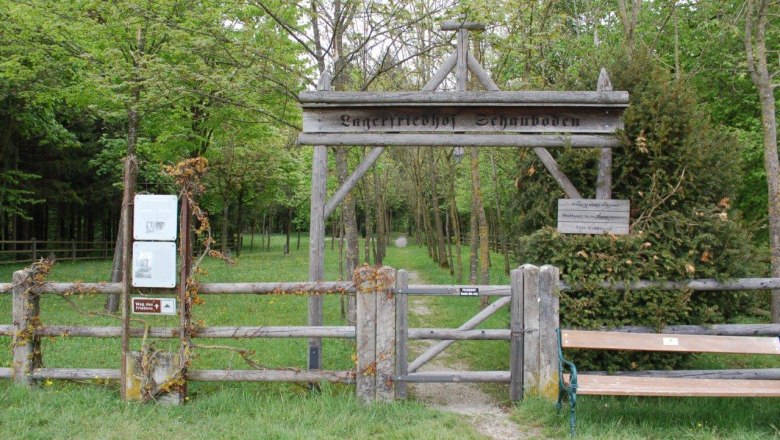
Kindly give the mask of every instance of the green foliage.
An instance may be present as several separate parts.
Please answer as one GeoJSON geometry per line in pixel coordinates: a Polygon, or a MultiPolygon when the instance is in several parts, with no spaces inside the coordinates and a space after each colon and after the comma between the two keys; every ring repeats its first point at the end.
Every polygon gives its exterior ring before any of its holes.
{"type": "Polygon", "coordinates": [[[2,203],[0,203],[0,215],[17,215],[24,219],[30,219],[25,208],[34,205],[42,203],[42,200],[35,197],[35,191],[24,187],[30,182],[40,179],[40,176],[16,170],[8,170],[0,174],[0,188],[2,188],[2,203]]]}
{"type": "Polygon", "coordinates": [[[623,58],[610,70],[616,73],[613,79],[616,90],[627,90],[631,95],[631,103],[624,116],[625,130],[621,135],[623,146],[616,151],[614,162],[614,192],[621,198],[629,198],[632,202],[632,211],[639,216],[651,217],[654,212],[672,210],[680,206],[704,205],[716,203],[725,197],[733,198],[741,178],[741,171],[738,160],[741,151],[735,138],[725,131],[712,125],[706,112],[699,106],[691,89],[686,83],[673,80],[667,72],[657,66],[651,58],[635,53],[631,59],[623,58]]]}
{"type": "MultiPolygon", "coordinates": [[[[631,200],[631,236],[562,235],[547,227],[523,239],[519,247],[521,261],[538,264],[554,264],[562,269],[563,279],[569,284],[583,287],[562,294],[562,324],[571,327],[591,328],[642,325],[658,328],[671,324],[696,324],[728,321],[756,306],[745,294],[716,294],[653,290],[617,291],[596,287],[601,281],[676,280],[691,278],[727,278],[761,274],[765,269],[755,262],[750,233],[738,213],[728,210],[741,178],[740,151],[734,136],[711,125],[686,84],[673,80],[649,58],[635,53],[632,59],[623,58],[611,69],[616,90],[629,90],[631,101],[624,118],[625,130],[619,134],[623,145],[614,151],[613,198],[631,200]]],[[[522,178],[516,204],[526,213],[528,227],[552,223],[556,191],[543,192],[555,182],[530,172],[537,166],[535,161],[520,162],[522,178]],[[533,208],[533,196],[541,198],[541,207],[533,208]]],[[[584,356],[585,368],[624,369],[671,366],[678,358],[644,354],[590,353],[584,356]]],[[[559,153],[559,161],[579,188],[593,185],[593,172],[576,172],[577,167],[596,168],[594,154],[569,150],[559,153]]]]}
{"type": "MultiPolygon", "coordinates": [[[[740,222],[731,220],[722,208],[684,213],[671,211],[663,215],[666,229],[650,232],[639,232],[625,236],[595,235],[563,235],[548,227],[524,239],[522,261],[538,264],[551,264],[561,268],[563,280],[576,289],[561,293],[561,326],[575,328],[593,328],[641,325],[659,329],[666,325],[720,323],[732,320],[757,306],[755,297],[746,292],[694,292],[687,290],[617,290],[598,287],[601,282],[629,282],[641,279],[660,280],[681,280],[691,278],[708,278],[727,279],[757,273],[748,237],[740,222]]],[[[640,352],[620,353],[586,351],[577,354],[578,364],[587,369],[623,370],[673,367],[684,358],[640,352]]]]}

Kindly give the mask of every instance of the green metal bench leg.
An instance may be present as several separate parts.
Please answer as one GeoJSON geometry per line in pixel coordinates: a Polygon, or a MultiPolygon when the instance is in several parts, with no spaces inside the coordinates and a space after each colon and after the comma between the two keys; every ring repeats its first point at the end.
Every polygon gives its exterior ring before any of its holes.
{"type": "Polygon", "coordinates": [[[556,329],[556,333],[558,341],[558,352],[559,364],[558,368],[559,374],[559,388],[558,399],[556,403],[556,408],[559,415],[562,408],[562,403],[564,396],[568,397],[570,407],[569,412],[569,419],[571,436],[575,435],[576,424],[577,384],[577,368],[573,363],[565,359],[563,355],[562,348],[561,333],[560,329],[556,329]],[[564,365],[569,367],[570,373],[570,383],[567,387],[563,380],[564,370],[564,365]]]}
{"type": "Polygon", "coordinates": [[[565,394],[565,390],[559,386],[558,398],[556,404],[555,403],[556,409],[559,415],[562,408],[562,406],[563,398],[565,394]]]}
{"type": "Polygon", "coordinates": [[[576,428],[576,394],[574,394],[569,396],[570,400],[569,420],[570,426],[570,434],[573,438],[575,436],[576,428]]]}

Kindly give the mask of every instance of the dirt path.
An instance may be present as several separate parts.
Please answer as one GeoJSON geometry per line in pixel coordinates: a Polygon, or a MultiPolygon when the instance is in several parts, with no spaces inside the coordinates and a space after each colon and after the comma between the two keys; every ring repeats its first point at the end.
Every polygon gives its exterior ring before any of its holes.
{"type": "MultiPolygon", "coordinates": [[[[540,433],[523,429],[509,418],[510,408],[502,406],[496,398],[483,391],[477,383],[425,383],[410,385],[410,391],[416,399],[440,410],[465,416],[466,420],[480,433],[493,440],[540,438],[540,433]]],[[[447,350],[422,367],[418,371],[459,371],[468,370],[467,366],[450,357],[447,350]]],[[[410,312],[424,321],[433,314],[424,297],[412,296],[410,300],[410,312]]],[[[419,355],[436,341],[414,341],[409,348],[414,355],[419,355]]],[[[420,284],[419,275],[414,272],[409,272],[409,284],[420,284]]]]}

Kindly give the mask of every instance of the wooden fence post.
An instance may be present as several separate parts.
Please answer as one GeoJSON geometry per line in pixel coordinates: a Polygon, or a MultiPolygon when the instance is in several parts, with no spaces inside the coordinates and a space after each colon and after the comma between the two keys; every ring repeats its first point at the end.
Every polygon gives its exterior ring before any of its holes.
{"type": "Polygon", "coordinates": [[[540,268],[539,292],[540,300],[539,336],[540,340],[540,367],[538,388],[541,395],[550,399],[557,399],[558,373],[557,339],[555,331],[559,326],[559,298],[558,293],[559,269],[553,266],[545,265],[540,268]]]}
{"type": "Polygon", "coordinates": [[[77,256],[77,245],[75,240],[74,238],[71,244],[72,257],[72,261],[74,261],[75,263],[77,256]]]}
{"type": "Polygon", "coordinates": [[[37,259],[37,244],[36,239],[34,236],[31,240],[31,246],[32,262],[34,263],[37,259]]]}
{"type": "MultiPolygon", "coordinates": [[[[408,296],[405,291],[408,287],[408,272],[404,270],[397,270],[395,303],[396,335],[396,363],[395,374],[402,377],[408,373],[408,296]]],[[[407,396],[407,383],[404,381],[399,381],[395,383],[395,397],[399,399],[405,399],[407,396]]]]}
{"type": "Polygon", "coordinates": [[[376,383],[376,402],[388,402],[394,400],[394,386],[393,377],[396,361],[395,341],[396,333],[396,322],[394,294],[392,288],[395,283],[395,269],[385,266],[377,269],[376,302],[376,373],[375,377],[376,383]]]}
{"type": "Polygon", "coordinates": [[[511,281],[510,328],[510,399],[515,401],[523,398],[523,327],[524,323],[523,316],[523,270],[519,268],[510,272],[511,281]]]}
{"type": "Polygon", "coordinates": [[[365,403],[392,400],[394,395],[393,380],[393,372],[396,361],[395,356],[395,304],[391,288],[395,282],[394,270],[390,267],[374,268],[365,265],[355,270],[354,281],[356,292],[357,318],[356,323],[357,369],[356,378],[358,398],[365,403]]]}
{"type": "Polygon", "coordinates": [[[539,320],[540,312],[539,281],[539,267],[532,265],[526,264],[520,267],[523,272],[523,306],[524,310],[523,369],[523,395],[538,395],[540,363],[540,336],[539,332],[540,326],[539,320]]]}
{"type": "Polygon", "coordinates": [[[376,395],[376,293],[374,285],[375,269],[368,266],[363,266],[355,270],[354,280],[356,291],[356,346],[357,354],[356,377],[356,392],[359,400],[365,403],[374,402],[376,395]]]}
{"type": "Polygon", "coordinates": [[[11,368],[15,383],[28,386],[31,384],[30,373],[42,365],[40,337],[35,335],[35,329],[39,322],[39,297],[31,292],[32,281],[28,272],[23,270],[13,272],[12,309],[13,323],[15,327],[13,342],[13,362],[11,368]]]}

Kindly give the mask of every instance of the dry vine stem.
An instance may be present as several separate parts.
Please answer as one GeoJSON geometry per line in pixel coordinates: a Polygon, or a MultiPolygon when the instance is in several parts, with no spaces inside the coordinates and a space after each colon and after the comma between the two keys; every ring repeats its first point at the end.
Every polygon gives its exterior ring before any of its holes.
{"type": "MultiPolygon", "coordinates": [[[[147,343],[148,327],[146,327],[139,359],[141,390],[141,400],[146,401],[156,400],[158,396],[171,392],[176,392],[186,400],[186,373],[192,362],[192,351],[195,347],[191,341],[192,334],[203,324],[192,322],[191,306],[205,303],[198,295],[199,285],[197,276],[206,272],[199,266],[207,256],[221,259],[230,265],[235,264],[232,260],[221,253],[212,249],[213,241],[209,219],[205,211],[199,206],[197,199],[205,189],[201,179],[208,169],[208,162],[203,156],[185,160],[173,166],[165,167],[164,172],[172,177],[179,188],[179,195],[185,200],[192,215],[196,220],[197,227],[192,228],[194,233],[202,242],[203,248],[186,275],[185,293],[180,307],[183,315],[180,326],[181,344],[178,355],[177,369],[162,382],[158,384],[154,379],[154,372],[163,357],[171,354],[158,351],[153,343],[147,343]]],[[[249,352],[243,350],[242,356],[246,361],[249,352]]],[[[191,226],[187,225],[188,232],[191,226]]]]}

